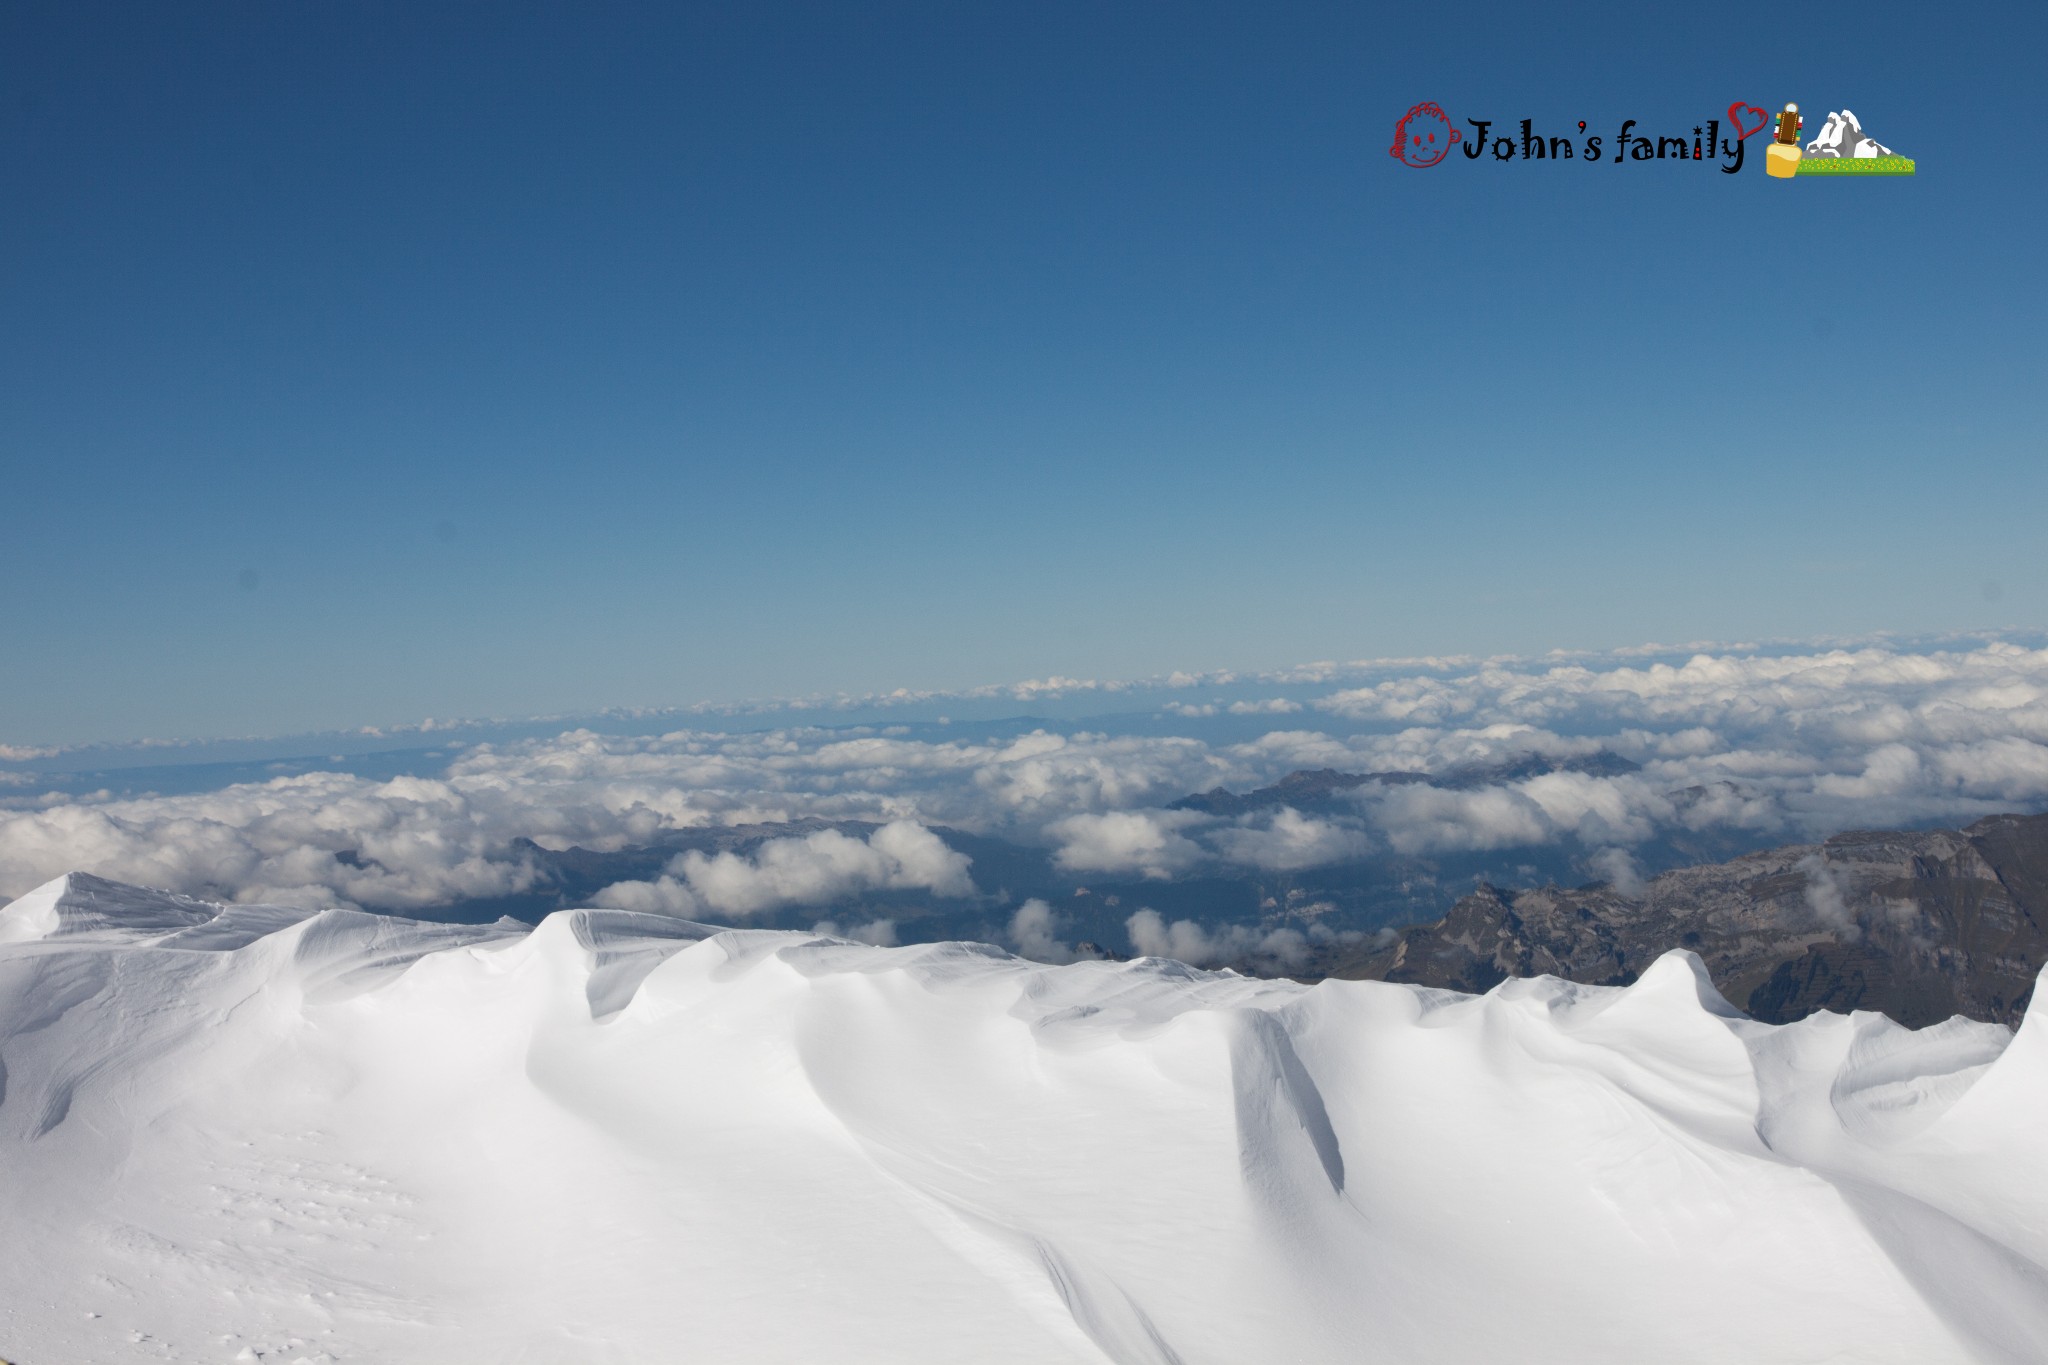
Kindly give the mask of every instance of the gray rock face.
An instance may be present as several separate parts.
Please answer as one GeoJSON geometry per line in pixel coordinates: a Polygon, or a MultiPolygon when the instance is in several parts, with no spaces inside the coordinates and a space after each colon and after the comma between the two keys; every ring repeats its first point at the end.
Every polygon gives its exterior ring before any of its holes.
{"type": "Polygon", "coordinates": [[[1604,884],[1507,892],[1489,886],[1462,900],[1439,923],[1408,929],[1386,944],[1331,963],[1328,975],[1483,990],[1508,977],[1550,974],[1593,984],[1628,984],[1669,948],[1698,952],[1724,996],[1758,1018],[1781,1023],[1820,1010],[1876,1009],[1916,1027],[1958,1014],[2017,1025],[2048,952],[2048,816],[1997,816],[1960,831],[1859,832],[1661,874],[1631,898],[1604,884]]]}

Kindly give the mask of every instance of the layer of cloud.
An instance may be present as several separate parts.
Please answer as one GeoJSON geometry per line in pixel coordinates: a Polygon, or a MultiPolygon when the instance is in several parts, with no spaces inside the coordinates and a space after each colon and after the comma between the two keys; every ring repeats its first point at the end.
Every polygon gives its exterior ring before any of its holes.
{"type": "Polygon", "coordinates": [[[377,784],[343,774],[315,774],[197,795],[102,803],[66,803],[32,811],[0,813],[0,892],[13,896],[68,870],[88,870],[111,878],[190,893],[315,906],[356,905],[408,910],[527,890],[537,871],[514,843],[514,828],[496,823],[473,799],[451,783],[407,777],[377,784]]]}
{"type": "MultiPolygon", "coordinates": [[[[27,796],[0,798],[0,899],[72,870],[233,900],[405,910],[528,891],[539,874],[520,841],[606,852],[652,844],[677,831],[808,819],[957,827],[1037,838],[1044,824],[1078,813],[1154,803],[1252,774],[1195,739],[1036,732],[1004,740],[927,742],[885,732],[805,729],[738,735],[685,731],[653,736],[602,736],[586,731],[463,752],[439,778],[377,781],[335,771],[237,785],[206,793],[118,800],[27,796]]],[[[713,907],[736,915],[770,903],[816,903],[815,896],[860,887],[921,886],[943,895],[972,893],[937,836],[913,838],[899,831],[850,849],[828,840],[750,862],[672,865],[658,880],[609,889],[613,904],[691,915],[713,907]]]]}
{"type": "MultiPolygon", "coordinates": [[[[1288,872],[1387,852],[1416,856],[1576,841],[1599,856],[1672,834],[1724,831],[1761,841],[1808,839],[1843,828],[1965,822],[1992,812],[2048,807],[2048,652],[1996,642],[1979,648],[1917,652],[1875,647],[1780,654],[1733,652],[1651,663],[1634,653],[1557,662],[1425,660],[1360,681],[1353,666],[1313,665],[1260,685],[1297,693],[1231,707],[1192,695],[1173,717],[1148,709],[1140,734],[1051,727],[993,738],[962,725],[948,738],[895,726],[607,736],[586,731],[466,749],[438,775],[384,781],[326,772],[193,794],[120,800],[47,795],[16,771],[0,796],[0,895],[11,896],[73,868],[202,895],[405,910],[529,890],[539,876],[525,841],[606,851],[652,844],[680,830],[804,819],[865,822],[900,832],[805,838],[740,854],[686,856],[653,880],[606,888],[611,903],[730,918],[902,887],[971,895],[966,866],[935,831],[944,826],[1045,846],[1069,874],[1160,878],[1234,867],[1288,872]],[[1605,750],[1630,758],[1638,770],[1608,776],[1562,771],[1480,786],[1366,785],[1341,809],[1224,819],[1164,808],[1180,796],[1221,785],[1242,791],[1305,768],[1445,774],[1532,755],[1564,760],[1605,750]],[[1273,715],[1276,728],[1245,737],[1257,715],[1273,715]]],[[[1051,678],[1015,694],[1023,700],[1109,687],[1051,678]]]]}

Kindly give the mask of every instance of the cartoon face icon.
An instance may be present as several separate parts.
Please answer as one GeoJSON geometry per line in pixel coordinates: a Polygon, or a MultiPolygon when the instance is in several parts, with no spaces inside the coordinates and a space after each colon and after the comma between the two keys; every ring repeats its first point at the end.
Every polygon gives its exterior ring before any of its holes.
{"type": "Polygon", "coordinates": [[[1448,116],[1437,104],[1426,102],[1413,106],[1397,125],[1396,139],[1389,153],[1411,167],[1424,168],[1436,165],[1449,153],[1451,146],[1461,140],[1461,134],[1452,127],[1448,116]]]}

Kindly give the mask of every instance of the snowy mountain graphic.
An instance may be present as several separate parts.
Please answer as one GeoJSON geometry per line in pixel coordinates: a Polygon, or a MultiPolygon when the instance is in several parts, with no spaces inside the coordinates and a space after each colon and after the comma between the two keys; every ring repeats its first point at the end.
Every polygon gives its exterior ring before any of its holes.
{"type": "Polygon", "coordinates": [[[1807,155],[1814,156],[1868,158],[1893,155],[1891,149],[1877,142],[1865,134],[1853,112],[1845,108],[1838,113],[1831,111],[1820,133],[1805,149],[1807,155]]]}

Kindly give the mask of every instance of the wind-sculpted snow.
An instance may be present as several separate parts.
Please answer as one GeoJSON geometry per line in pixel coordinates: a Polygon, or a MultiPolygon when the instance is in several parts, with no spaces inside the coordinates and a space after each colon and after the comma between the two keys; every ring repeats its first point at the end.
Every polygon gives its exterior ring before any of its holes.
{"type": "Polygon", "coordinates": [[[349,911],[215,906],[75,875],[0,910],[0,1355],[12,1361],[1033,1362],[1463,1361],[2039,1362],[2048,1355],[2048,1004],[2014,1034],[1961,1020],[1913,1033],[1870,1014],[1762,1026],[1727,1006],[1689,954],[1669,954],[1627,990],[1512,980],[1482,998],[1377,982],[1284,983],[1196,971],[1166,959],[1042,966],[972,943],[882,949],[801,933],[729,930],[618,910],[560,912],[537,927],[430,925],[349,911]]]}

